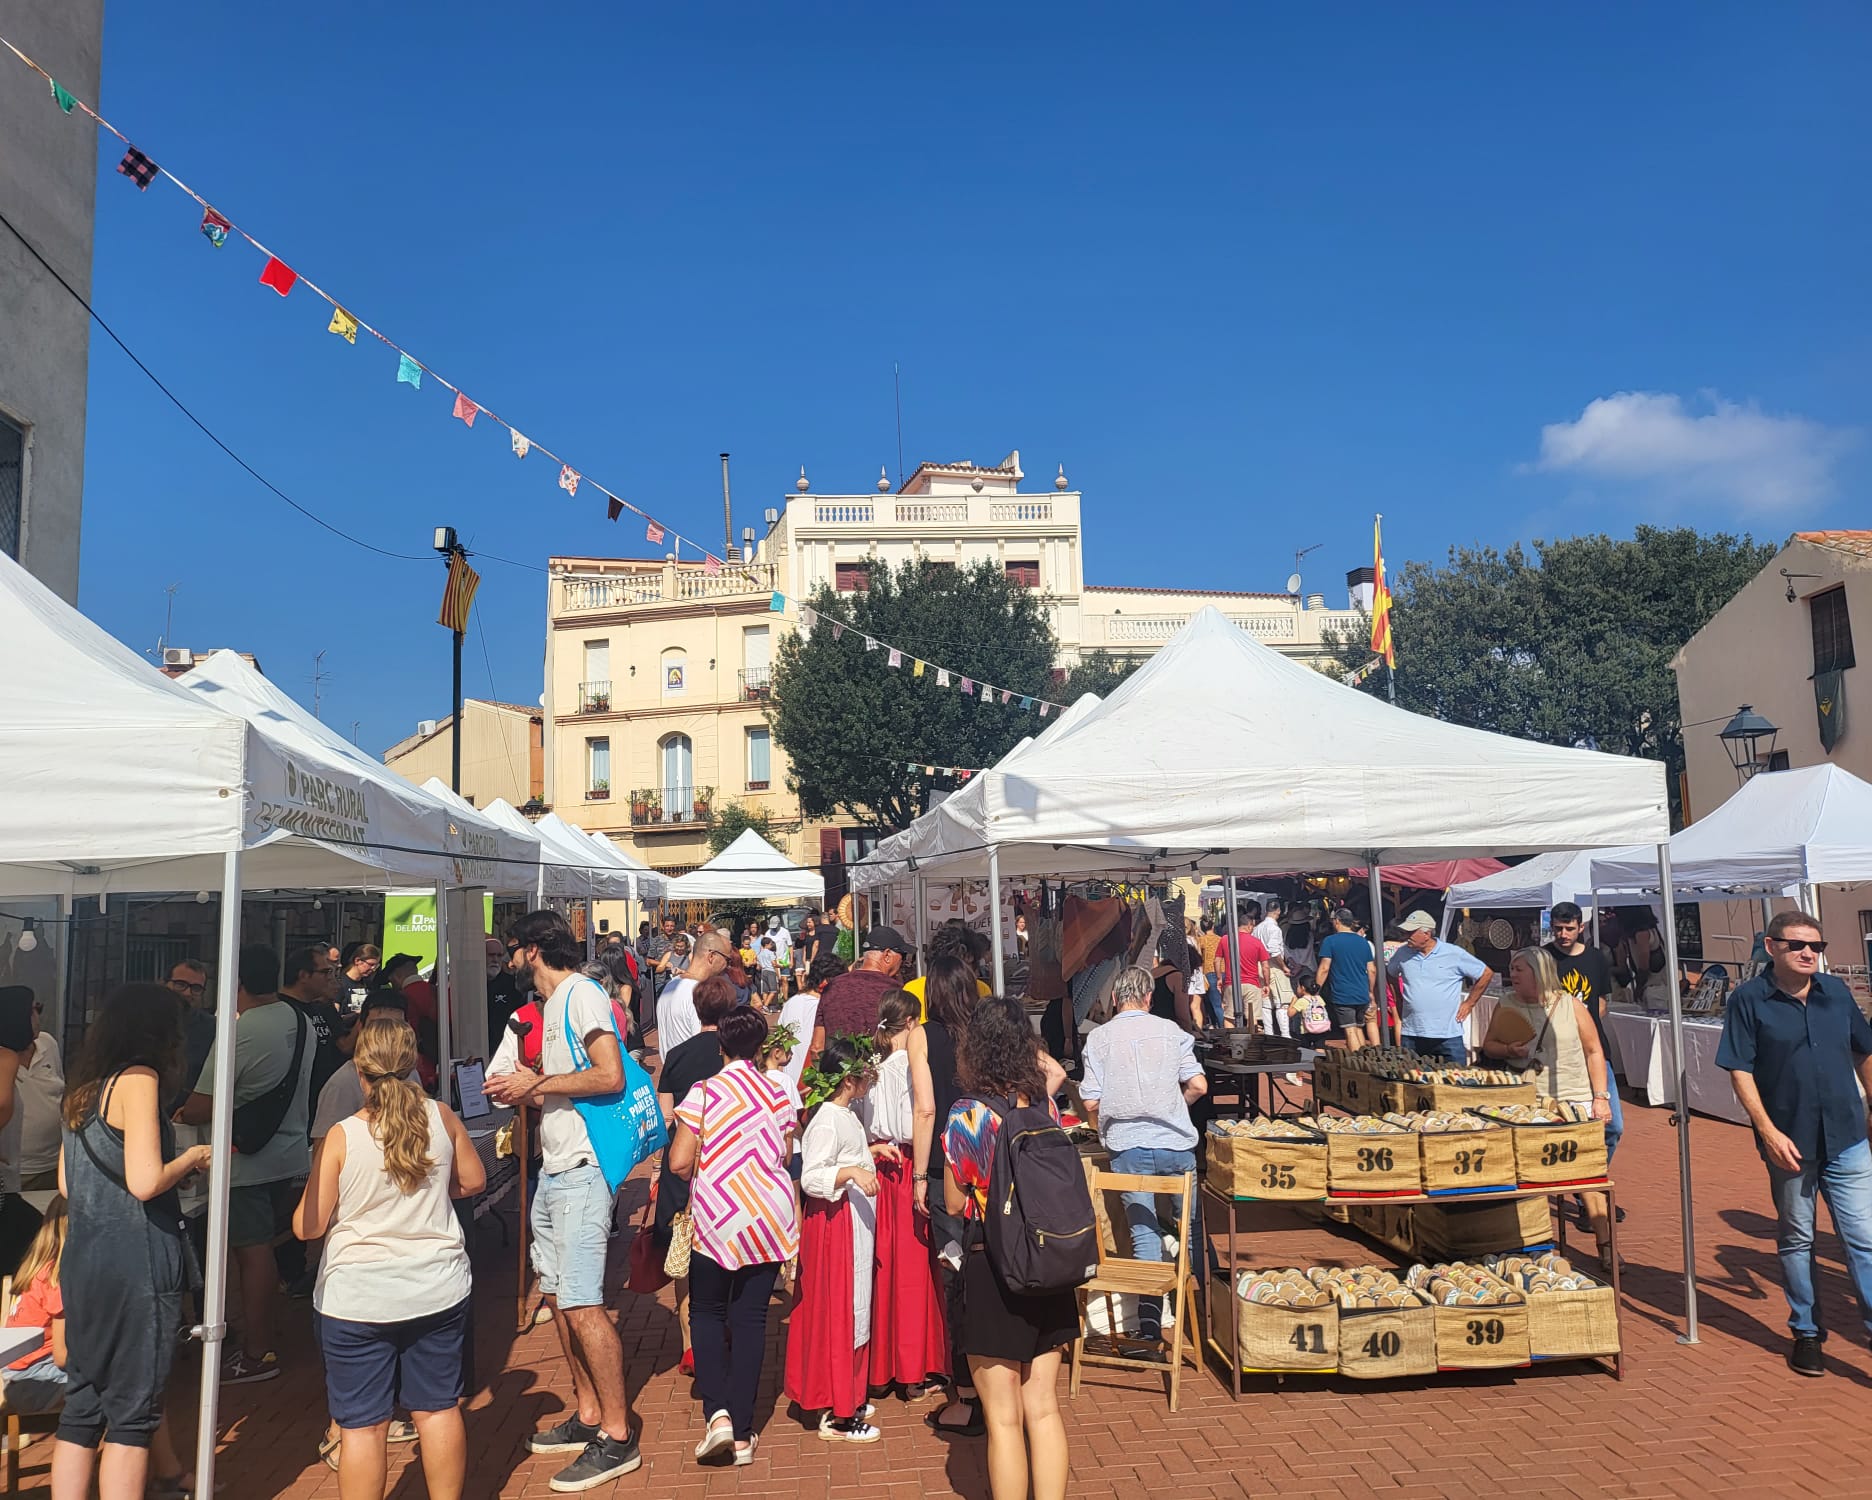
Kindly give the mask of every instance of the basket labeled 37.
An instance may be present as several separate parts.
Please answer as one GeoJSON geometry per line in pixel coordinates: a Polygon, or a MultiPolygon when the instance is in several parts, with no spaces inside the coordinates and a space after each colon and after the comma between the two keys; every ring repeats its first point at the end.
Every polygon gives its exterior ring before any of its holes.
{"type": "Polygon", "coordinates": [[[1026,1296],[1074,1290],[1092,1278],[1098,1267],[1098,1236],[1090,1192],[1077,1148],[1047,1110],[983,1099],[998,1120],[984,1226],[985,1252],[1007,1291],[1026,1296]]]}

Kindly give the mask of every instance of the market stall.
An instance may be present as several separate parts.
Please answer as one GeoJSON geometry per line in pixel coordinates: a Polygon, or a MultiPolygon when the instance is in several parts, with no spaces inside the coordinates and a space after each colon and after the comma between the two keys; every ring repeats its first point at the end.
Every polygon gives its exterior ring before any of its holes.
{"type": "MultiPolygon", "coordinates": [[[[1676,1104],[1676,1084],[1679,1073],[1672,1047],[1668,1018],[1657,1013],[1610,1007],[1605,1014],[1605,1026],[1619,1073],[1644,1102],[1656,1107],[1676,1104]]],[[[1734,1096],[1728,1073],[1717,1066],[1715,1058],[1724,1026],[1720,1020],[1686,1019],[1683,1024],[1685,1051],[1682,1071],[1690,1109],[1738,1124],[1748,1124],[1747,1115],[1734,1096]]]]}
{"type": "Polygon", "coordinates": [[[825,889],[823,875],[794,864],[750,827],[718,855],[698,869],[670,881],[666,894],[670,900],[785,900],[824,903],[825,889]]]}

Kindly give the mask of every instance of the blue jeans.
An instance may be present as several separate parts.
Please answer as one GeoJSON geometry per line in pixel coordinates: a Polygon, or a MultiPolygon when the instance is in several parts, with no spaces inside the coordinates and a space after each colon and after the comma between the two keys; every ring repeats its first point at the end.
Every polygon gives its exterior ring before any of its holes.
{"type": "Polygon", "coordinates": [[[1214,976],[1210,976],[1210,985],[1202,999],[1204,1013],[1211,1027],[1215,1029],[1221,1029],[1226,1025],[1223,1006],[1223,989],[1214,976]]]}
{"type": "Polygon", "coordinates": [[[1425,1037],[1404,1033],[1401,1038],[1404,1048],[1423,1056],[1443,1058],[1454,1066],[1466,1066],[1469,1061],[1466,1040],[1460,1035],[1449,1037],[1425,1037]]]}
{"type": "MultiPolygon", "coordinates": [[[[1175,1176],[1196,1171],[1195,1151],[1145,1147],[1137,1147],[1113,1153],[1110,1168],[1111,1172],[1149,1176],[1175,1176]]],[[[1122,1195],[1131,1236],[1134,1259],[1146,1261],[1165,1260],[1155,1194],[1126,1192],[1122,1195]]],[[[1148,1339],[1160,1336],[1162,1315],[1161,1298],[1140,1298],[1139,1311],[1140,1335],[1148,1339]]],[[[1192,1197],[1189,1255],[1191,1264],[1200,1268],[1204,1254],[1199,1195],[1192,1197]]],[[[1195,1309],[1179,1307],[1177,1316],[1186,1320],[1195,1317],[1195,1309]]]]}
{"type": "Polygon", "coordinates": [[[1817,1197],[1824,1197],[1844,1251],[1866,1329],[1872,1334],[1872,1148],[1863,1140],[1828,1162],[1805,1162],[1801,1171],[1789,1173],[1767,1164],[1778,1216],[1777,1247],[1783,1270],[1785,1294],[1790,1307],[1789,1326],[1796,1336],[1825,1336],[1817,1322],[1813,1247],[1817,1197]]]}
{"type": "Polygon", "coordinates": [[[1609,1161],[1622,1137],[1624,1125],[1622,1106],[1616,1075],[1607,1060],[1610,1117],[1606,1124],[1605,1139],[1609,1161]]]}

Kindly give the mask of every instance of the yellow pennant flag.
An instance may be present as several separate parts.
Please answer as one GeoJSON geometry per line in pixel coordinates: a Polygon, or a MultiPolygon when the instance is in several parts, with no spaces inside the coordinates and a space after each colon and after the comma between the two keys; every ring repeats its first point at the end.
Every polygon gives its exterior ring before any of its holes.
{"type": "Polygon", "coordinates": [[[914,664],[913,673],[913,677],[920,678],[925,675],[926,662],[920,659],[916,659],[914,664]]]}
{"type": "Polygon", "coordinates": [[[328,327],[328,332],[343,338],[349,343],[355,345],[359,326],[358,320],[341,307],[335,307],[333,315],[328,327]]]}
{"type": "Polygon", "coordinates": [[[1383,659],[1388,667],[1395,668],[1395,652],[1391,621],[1392,597],[1388,585],[1382,553],[1380,517],[1374,521],[1374,566],[1375,578],[1371,616],[1371,631],[1369,645],[1372,652],[1383,659]]]}

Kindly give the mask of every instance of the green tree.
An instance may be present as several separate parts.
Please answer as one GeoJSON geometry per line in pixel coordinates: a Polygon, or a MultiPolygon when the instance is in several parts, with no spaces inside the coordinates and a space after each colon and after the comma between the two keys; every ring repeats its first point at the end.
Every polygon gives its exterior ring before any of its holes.
{"type": "Polygon", "coordinates": [[[1065,701],[1052,673],[1057,651],[1043,595],[1014,583],[989,562],[961,569],[924,560],[873,570],[868,589],[843,595],[824,587],[809,604],[821,617],[817,628],[788,635],[779,645],[769,715],[775,737],[790,759],[792,784],[808,817],[842,816],[883,829],[902,828],[922,810],[930,784],[920,765],[985,767],[1042,726],[1038,713],[960,693],[958,684],[938,688],[933,667],[916,678],[909,653],[1021,695],[1065,701]],[[888,667],[886,649],[864,650],[866,636],[908,652],[898,670],[888,667]],[[836,639],[833,621],[845,627],[836,639]]]}
{"type": "MultiPolygon", "coordinates": [[[[1396,691],[1399,706],[1457,723],[1536,740],[1664,760],[1674,814],[1683,755],[1680,710],[1670,662],[1677,652],[1774,554],[1750,537],[1641,526],[1629,541],[1597,535],[1533,542],[1530,549],[1451,548],[1445,566],[1409,561],[1396,576],[1392,619],[1397,658],[1396,691]]],[[[1369,662],[1368,628],[1332,642],[1337,659],[1348,669],[1369,662]]],[[[1386,693],[1382,668],[1359,684],[1366,693],[1386,693]]]]}
{"type": "Polygon", "coordinates": [[[768,842],[773,842],[772,820],[767,812],[747,807],[738,801],[731,801],[713,813],[708,835],[708,844],[711,857],[720,854],[746,830],[751,829],[768,842]]]}
{"type": "Polygon", "coordinates": [[[1086,655],[1068,671],[1064,683],[1049,696],[1068,706],[1088,692],[1103,699],[1130,678],[1143,663],[1144,658],[1114,657],[1100,648],[1086,655]]]}

